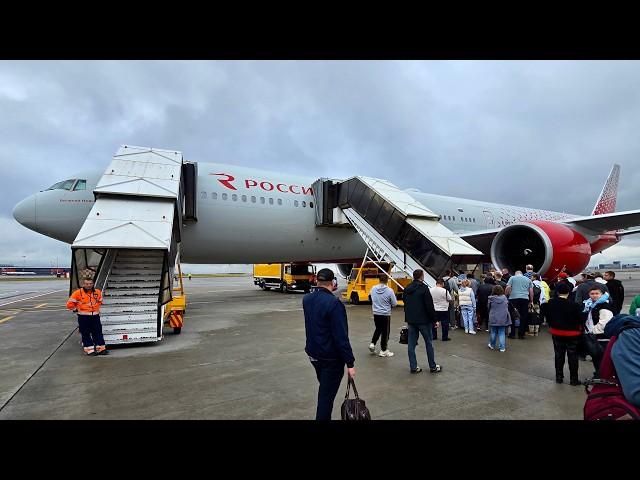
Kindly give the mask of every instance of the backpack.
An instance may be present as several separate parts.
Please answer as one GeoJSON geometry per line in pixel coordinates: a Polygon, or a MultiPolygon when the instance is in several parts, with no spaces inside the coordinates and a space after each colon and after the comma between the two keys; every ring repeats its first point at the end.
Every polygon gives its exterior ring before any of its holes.
{"type": "Polygon", "coordinates": [[[540,304],[541,288],[534,284],[532,284],[533,290],[533,303],[535,304],[540,304]]]}
{"type": "MultiPolygon", "coordinates": [[[[599,372],[600,378],[593,378],[584,382],[587,395],[584,407],[584,420],[617,420],[624,416],[628,415],[635,420],[640,420],[640,409],[631,404],[625,397],[611,357],[611,350],[618,337],[626,328],[623,328],[617,335],[611,337],[600,364],[599,372]]],[[[637,327],[626,327],[629,328],[639,328],[637,327]]]]}

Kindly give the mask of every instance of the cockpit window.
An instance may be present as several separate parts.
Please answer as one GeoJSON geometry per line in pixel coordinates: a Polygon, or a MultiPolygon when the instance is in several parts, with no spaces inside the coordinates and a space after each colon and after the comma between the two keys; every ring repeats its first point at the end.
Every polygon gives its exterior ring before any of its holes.
{"type": "Polygon", "coordinates": [[[86,180],[84,179],[79,179],[75,185],[73,189],[75,191],[82,190],[86,190],[86,180]]]}
{"type": "Polygon", "coordinates": [[[70,179],[68,180],[62,181],[55,184],[48,188],[47,190],[59,190],[57,189],[66,190],[71,190],[75,181],[75,179],[70,179]]]}

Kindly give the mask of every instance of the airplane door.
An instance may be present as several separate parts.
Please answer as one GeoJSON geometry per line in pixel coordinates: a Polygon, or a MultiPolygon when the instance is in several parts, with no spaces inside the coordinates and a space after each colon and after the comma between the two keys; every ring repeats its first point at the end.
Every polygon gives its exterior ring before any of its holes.
{"type": "Polygon", "coordinates": [[[483,213],[485,217],[486,223],[488,229],[495,228],[495,221],[493,215],[490,211],[484,210],[483,213]]]}

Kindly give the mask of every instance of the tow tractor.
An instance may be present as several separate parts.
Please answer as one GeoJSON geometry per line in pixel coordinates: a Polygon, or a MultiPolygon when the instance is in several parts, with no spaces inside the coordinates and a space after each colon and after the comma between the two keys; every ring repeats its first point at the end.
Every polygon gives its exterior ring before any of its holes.
{"type": "Polygon", "coordinates": [[[360,267],[353,267],[347,280],[348,282],[346,291],[342,293],[342,298],[356,305],[366,301],[370,301],[370,292],[379,282],[379,274],[386,273],[389,278],[388,286],[392,289],[398,300],[398,305],[403,306],[402,296],[402,292],[407,285],[413,280],[402,276],[392,276],[393,263],[383,262],[366,261],[362,263],[360,267]]]}
{"type": "Polygon", "coordinates": [[[173,291],[172,300],[166,304],[164,312],[164,325],[168,324],[173,330],[174,334],[180,334],[184,321],[184,314],[186,311],[186,294],[184,293],[184,289],[180,262],[177,263],[178,275],[178,287],[173,287],[173,291]]]}

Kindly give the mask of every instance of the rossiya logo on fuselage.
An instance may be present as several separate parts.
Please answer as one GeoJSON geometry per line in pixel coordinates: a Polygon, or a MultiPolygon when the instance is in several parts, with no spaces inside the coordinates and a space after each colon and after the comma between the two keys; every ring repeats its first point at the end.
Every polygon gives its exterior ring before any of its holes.
{"type": "Polygon", "coordinates": [[[235,176],[225,173],[211,173],[208,175],[215,175],[225,177],[217,179],[225,188],[236,191],[238,190],[237,186],[243,187],[248,190],[255,189],[260,189],[269,192],[275,190],[282,193],[289,193],[301,195],[313,195],[312,187],[307,187],[294,184],[278,183],[275,184],[268,181],[262,181],[251,179],[236,180],[235,176]]]}

